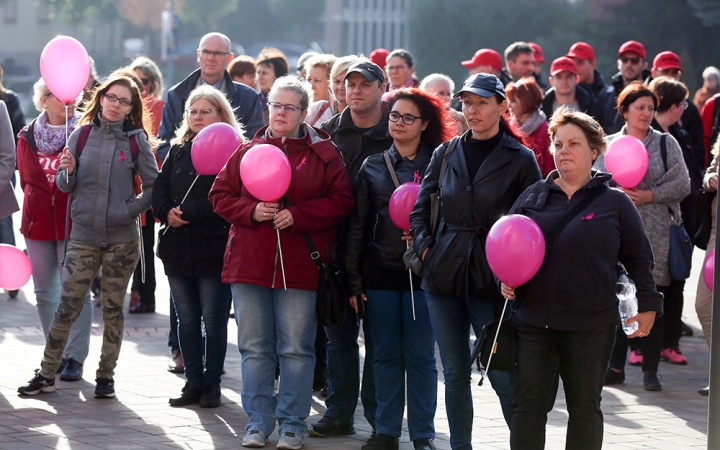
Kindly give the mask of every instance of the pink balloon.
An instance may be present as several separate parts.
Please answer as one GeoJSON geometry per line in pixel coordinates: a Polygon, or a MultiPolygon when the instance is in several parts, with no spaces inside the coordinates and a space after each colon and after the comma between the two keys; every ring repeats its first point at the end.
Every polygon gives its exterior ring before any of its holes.
{"type": "Polygon", "coordinates": [[[7,290],[17,290],[24,286],[30,278],[32,273],[32,265],[27,255],[16,247],[8,244],[0,244],[0,288],[7,290]]]}
{"type": "Polygon", "coordinates": [[[620,186],[630,189],[636,187],[643,180],[648,168],[648,153],[642,142],[638,139],[629,135],[624,135],[614,140],[609,144],[607,152],[604,159],[608,172],[612,174],[613,178],[620,186]]]}
{"type": "Polygon", "coordinates": [[[193,165],[197,173],[201,175],[217,175],[227,162],[230,157],[240,145],[242,141],[236,130],[230,125],[223,122],[217,122],[209,125],[203,128],[197,135],[192,143],[191,157],[193,165]]]}
{"type": "Polygon", "coordinates": [[[291,167],[287,156],[276,146],[269,144],[260,144],[247,151],[241,160],[239,170],[242,183],[253,196],[262,201],[277,201],[286,193],[291,181],[291,167]]]}
{"type": "Polygon", "coordinates": [[[502,218],[495,223],[490,230],[486,242],[486,256],[490,267],[495,276],[507,286],[516,287],[524,284],[536,274],[542,264],[545,254],[545,239],[540,227],[531,219],[523,215],[512,214],[502,218]]]}
{"type": "Polygon", "coordinates": [[[47,43],[40,56],[40,71],[43,79],[50,92],[59,100],[64,103],[73,103],[86,86],[90,73],[90,60],[87,51],[79,41],[69,36],[58,36],[47,43]]]}
{"type": "Polygon", "coordinates": [[[412,212],[418,196],[420,188],[420,184],[413,182],[408,182],[401,185],[394,191],[390,198],[388,207],[391,219],[396,226],[402,230],[409,230],[411,225],[409,218],[411,212],[412,212]]]}
{"type": "Polygon", "coordinates": [[[714,271],[715,255],[715,251],[713,248],[708,254],[703,264],[702,272],[704,281],[707,287],[712,291],[714,287],[714,271]]]}

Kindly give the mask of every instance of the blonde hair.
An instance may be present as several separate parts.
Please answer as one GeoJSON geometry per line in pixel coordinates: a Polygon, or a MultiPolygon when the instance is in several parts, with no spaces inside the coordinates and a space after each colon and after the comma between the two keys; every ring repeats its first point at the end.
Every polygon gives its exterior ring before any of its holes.
{"type": "Polygon", "coordinates": [[[330,78],[331,82],[337,75],[348,70],[350,66],[358,60],[358,55],[348,55],[339,58],[336,60],[330,72],[330,78]]]}
{"type": "MultiPolygon", "coordinates": [[[[582,112],[580,112],[566,105],[562,105],[551,117],[548,130],[551,141],[554,141],[555,135],[562,126],[569,124],[573,124],[579,127],[582,131],[586,138],[590,148],[598,151],[598,154],[604,154],[607,148],[607,142],[604,140],[605,134],[600,124],[592,117],[582,112]]],[[[554,154],[554,146],[550,145],[550,153],[554,154]]]]}
{"type": "Polygon", "coordinates": [[[202,85],[195,88],[190,94],[184,105],[183,120],[170,143],[172,145],[181,145],[195,137],[197,133],[193,132],[190,125],[187,110],[195,102],[200,99],[204,99],[211,103],[217,109],[220,116],[220,121],[230,125],[237,131],[243,142],[247,140],[245,134],[245,130],[243,125],[237,121],[230,103],[222,92],[210,85],[202,85]]]}
{"type": "Polygon", "coordinates": [[[130,64],[129,68],[134,71],[137,70],[141,71],[147,78],[149,78],[153,86],[151,95],[158,99],[162,97],[163,89],[162,76],[159,68],[155,62],[144,56],[139,56],[130,64]]]}
{"type": "Polygon", "coordinates": [[[330,76],[333,67],[337,59],[334,55],[330,54],[318,54],[310,57],[304,64],[305,70],[309,72],[310,68],[320,67],[326,69],[327,75],[328,80],[330,80],[330,76]]]}

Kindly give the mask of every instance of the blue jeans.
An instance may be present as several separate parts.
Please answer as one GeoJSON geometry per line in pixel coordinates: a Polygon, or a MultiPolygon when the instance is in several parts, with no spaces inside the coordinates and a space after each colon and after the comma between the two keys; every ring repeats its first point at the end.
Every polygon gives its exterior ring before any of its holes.
{"type": "Polygon", "coordinates": [[[173,300],[177,313],[179,343],[185,367],[185,375],[188,382],[201,389],[206,385],[220,385],[221,378],[227,347],[227,311],[231,296],[230,285],[221,282],[220,278],[199,277],[167,276],[173,293],[173,300]],[[203,336],[202,323],[205,328],[205,340],[203,336]],[[206,361],[203,368],[203,355],[206,361]]]}
{"type": "Polygon", "coordinates": [[[523,324],[517,328],[517,384],[511,428],[511,448],[521,450],[541,450],[545,448],[545,439],[547,415],[553,408],[557,394],[559,378],[562,378],[569,417],[566,438],[566,450],[600,450],[603,440],[603,415],[600,407],[603,379],[615,338],[616,322],[611,324],[583,331],[564,331],[547,329],[523,324]]]}
{"type": "MultiPolygon", "coordinates": [[[[426,293],[426,297],[432,325],[437,341],[443,366],[445,389],[446,407],[450,429],[450,442],[452,450],[471,450],[473,411],[471,383],[471,352],[469,342],[470,326],[474,329],[476,337],[479,337],[482,327],[494,319],[494,310],[492,301],[471,298],[467,301],[463,298],[455,296],[440,296],[426,293]]],[[[509,426],[512,416],[512,404],[515,389],[514,372],[491,371],[488,376],[493,387],[499,397],[505,419],[509,426]]]]}
{"type": "Polygon", "coordinates": [[[242,389],[242,407],[249,416],[246,431],[259,430],[266,436],[272,434],[277,419],[280,434],[291,432],[303,437],[308,429],[305,420],[310,412],[313,376],[315,360],[314,345],[317,324],[316,305],[316,291],[293,289],[274,289],[248,284],[232,284],[232,290],[236,320],[238,327],[238,347],[242,357],[241,368],[243,384],[242,389]],[[279,393],[276,397],[274,390],[275,371],[278,360],[280,366],[279,393]]]}
{"type": "Polygon", "coordinates": [[[409,436],[412,441],[424,438],[435,439],[434,419],[437,403],[437,381],[438,377],[434,349],[435,339],[432,329],[424,291],[418,290],[414,292],[415,320],[413,316],[413,310],[410,291],[374,290],[367,290],[367,303],[365,315],[371,325],[375,346],[374,376],[383,381],[376,388],[377,409],[375,417],[377,433],[400,437],[402,430],[403,414],[405,407],[405,382],[407,373],[407,408],[409,436]]]}
{"type": "MultiPolygon", "coordinates": [[[[47,336],[60,301],[62,261],[64,254],[64,240],[54,241],[40,241],[26,238],[25,240],[29,258],[33,268],[32,273],[37,310],[45,336],[47,336]]],[[[81,313],[71,328],[70,334],[62,355],[63,358],[71,358],[83,365],[89,350],[90,336],[93,318],[93,307],[91,295],[88,291],[81,313]]]]}
{"type": "Polygon", "coordinates": [[[363,326],[365,345],[365,354],[362,377],[362,390],[360,386],[360,359],[358,342],[360,319],[353,309],[348,306],[346,316],[342,324],[325,328],[328,340],[326,352],[327,356],[328,384],[328,396],[326,400],[326,411],[324,416],[345,423],[354,423],[354,415],[358,400],[359,392],[364,410],[364,415],[370,425],[375,429],[375,415],[377,407],[373,363],[375,356],[375,351],[371,328],[367,319],[363,321],[363,326]]]}

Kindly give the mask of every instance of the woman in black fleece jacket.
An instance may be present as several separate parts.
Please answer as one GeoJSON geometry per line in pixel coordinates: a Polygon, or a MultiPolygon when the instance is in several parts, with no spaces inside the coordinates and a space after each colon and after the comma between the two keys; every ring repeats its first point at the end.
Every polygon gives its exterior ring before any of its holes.
{"type": "MultiPolygon", "coordinates": [[[[518,287],[501,286],[506,299],[516,295],[518,310],[513,319],[517,330],[517,354],[516,395],[511,426],[511,448],[527,450],[544,448],[547,413],[553,409],[559,380],[562,376],[568,407],[567,449],[601,449],[603,437],[603,418],[600,406],[603,377],[611,352],[618,323],[618,312],[615,292],[618,275],[616,265],[621,262],[637,286],[639,314],[630,321],[637,321],[640,328],[630,337],[643,337],[649,333],[656,315],[662,314],[662,294],[657,293],[652,273],[653,254],[639,214],[628,196],[619,190],[608,189],[569,222],[552,244],[537,274],[525,285],[518,287]]],[[[531,217],[547,235],[560,219],[594,189],[602,189],[611,178],[610,174],[591,170],[594,159],[605,150],[602,127],[589,115],[563,108],[554,114],[549,129],[557,170],[550,173],[547,179],[531,186],[519,197],[510,212],[531,217]]]]}

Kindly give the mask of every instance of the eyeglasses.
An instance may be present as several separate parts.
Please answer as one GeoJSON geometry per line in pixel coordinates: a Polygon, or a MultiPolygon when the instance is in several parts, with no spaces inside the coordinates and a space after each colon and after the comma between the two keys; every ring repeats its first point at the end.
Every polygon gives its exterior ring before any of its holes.
{"type": "Polygon", "coordinates": [[[682,101],[684,102],[679,103],[679,105],[682,105],[683,110],[687,110],[688,108],[688,102],[686,101],[682,101]]]}
{"type": "Polygon", "coordinates": [[[283,104],[276,102],[269,102],[268,104],[275,112],[279,112],[284,108],[286,112],[293,113],[302,109],[301,108],[297,106],[289,104],[283,104]]]}
{"type": "Polygon", "coordinates": [[[143,85],[145,86],[149,84],[151,80],[148,78],[142,78],[140,79],[143,85]]]}
{"type": "Polygon", "coordinates": [[[218,57],[225,56],[230,54],[230,52],[218,51],[212,51],[205,49],[200,49],[201,54],[206,57],[218,57]]]}
{"type": "Polygon", "coordinates": [[[635,65],[639,64],[642,58],[640,57],[632,57],[623,56],[619,58],[621,59],[620,60],[623,64],[627,64],[629,62],[634,65],[635,65]]]}
{"type": "Polygon", "coordinates": [[[409,114],[402,115],[394,111],[391,111],[388,116],[389,120],[393,122],[398,122],[402,118],[403,123],[407,125],[411,125],[418,119],[422,119],[422,117],[409,114]]]}
{"type": "Polygon", "coordinates": [[[186,112],[190,118],[191,118],[195,117],[199,115],[204,118],[211,114],[215,112],[216,112],[220,111],[216,109],[204,109],[202,110],[186,110],[186,112]]]}
{"type": "Polygon", "coordinates": [[[124,98],[119,97],[114,94],[110,93],[107,93],[103,95],[106,99],[106,100],[112,103],[119,102],[123,106],[128,107],[133,105],[132,101],[130,99],[124,98]]]}

